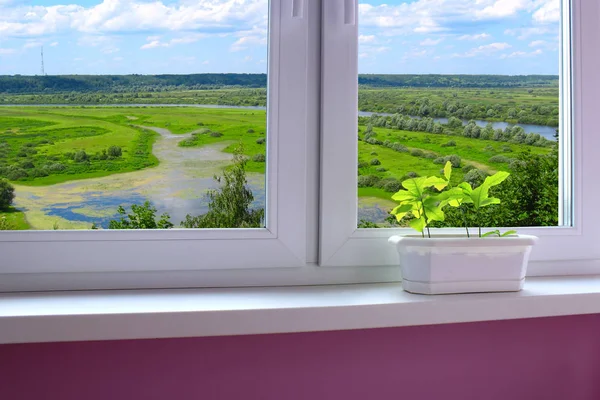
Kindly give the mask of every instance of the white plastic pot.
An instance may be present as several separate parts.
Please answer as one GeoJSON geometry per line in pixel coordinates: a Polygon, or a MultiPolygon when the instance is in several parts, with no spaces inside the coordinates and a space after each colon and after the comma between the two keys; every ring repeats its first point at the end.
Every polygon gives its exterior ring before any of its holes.
{"type": "Polygon", "coordinates": [[[399,254],[403,289],[411,293],[432,294],[520,291],[524,284],[529,255],[538,237],[526,235],[515,235],[508,237],[469,238],[460,236],[443,236],[431,238],[423,238],[419,236],[393,236],[388,241],[396,246],[399,254]]]}

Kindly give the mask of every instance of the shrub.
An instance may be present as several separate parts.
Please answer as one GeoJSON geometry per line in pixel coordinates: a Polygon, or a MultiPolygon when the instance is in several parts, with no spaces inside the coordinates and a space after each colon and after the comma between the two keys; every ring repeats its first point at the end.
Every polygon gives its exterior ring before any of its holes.
{"type": "Polygon", "coordinates": [[[476,167],[470,164],[466,164],[468,165],[463,166],[462,171],[463,169],[463,173],[465,173],[465,174],[474,169],[476,169],[476,167]]]}
{"type": "Polygon", "coordinates": [[[446,164],[446,162],[450,161],[452,165],[453,168],[460,168],[461,162],[462,161],[459,155],[448,155],[448,156],[436,158],[433,162],[436,164],[446,164]]]}
{"type": "Polygon", "coordinates": [[[182,147],[191,147],[195,145],[196,143],[194,139],[193,138],[189,138],[179,142],[178,145],[182,147]]]}
{"type": "Polygon", "coordinates": [[[423,154],[423,158],[429,159],[433,159],[437,158],[437,155],[433,153],[428,153],[430,152],[423,154]]]}
{"type": "Polygon", "coordinates": [[[24,169],[32,169],[36,167],[32,161],[33,160],[26,160],[22,162],[21,161],[20,167],[24,169]]]}
{"type": "Polygon", "coordinates": [[[387,170],[387,168],[383,167],[380,167],[376,168],[376,171],[379,172],[386,172],[387,170]]]}
{"type": "Polygon", "coordinates": [[[415,178],[419,176],[419,174],[413,171],[409,171],[411,172],[408,172],[405,176],[410,179],[415,178]]]}
{"type": "Polygon", "coordinates": [[[362,161],[358,163],[358,168],[364,168],[369,166],[369,163],[362,161]]]}
{"type": "Polygon", "coordinates": [[[109,229],[116,229],[120,230],[125,229],[168,229],[173,227],[173,224],[171,223],[169,214],[162,214],[157,220],[156,215],[157,209],[151,205],[150,201],[146,201],[143,205],[131,205],[131,214],[127,214],[126,210],[121,206],[118,207],[119,220],[113,220],[109,221],[109,229]]]}
{"type": "Polygon", "coordinates": [[[496,163],[508,163],[512,160],[511,159],[505,156],[501,155],[497,155],[492,157],[487,161],[491,162],[496,163]]]}
{"type": "Polygon", "coordinates": [[[490,176],[486,172],[476,168],[474,168],[465,174],[463,180],[469,183],[474,188],[475,188],[481,185],[487,176],[490,176]]]}
{"type": "Polygon", "coordinates": [[[248,129],[247,132],[249,134],[255,133],[256,132],[252,129],[248,129]]]}
{"type": "Polygon", "coordinates": [[[223,135],[222,133],[218,132],[211,132],[210,135],[212,137],[222,137],[223,135]]]}
{"type": "Polygon", "coordinates": [[[372,156],[377,156],[378,154],[378,153],[374,151],[369,154],[372,156]]]}
{"type": "Polygon", "coordinates": [[[370,138],[365,140],[365,142],[366,142],[373,145],[382,145],[383,143],[383,142],[374,138],[370,138]]]}
{"type": "Polygon", "coordinates": [[[509,152],[513,152],[513,151],[511,147],[507,145],[503,145],[505,146],[502,146],[501,151],[506,153],[509,152]]]}
{"type": "Polygon", "coordinates": [[[423,157],[425,153],[422,150],[418,149],[414,149],[410,151],[410,153],[411,155],[417,157],[423,157]]]}
{"type": "Polygon", "coordinates": [[[260,154],[256,154],[252,157],[252,161],[259,162],[266,162],[266,158],[265,154],[259,153],[260,154]]]}
{"type": "Polygon", "coordinates": [[[11,206],[15,196],[14,192],[14,188],[8,181],[4,179],[0,179],[0,209],[7,209],[11,206]]]}
{"type": "Polygon", "coordinates": [[[198,121],[197,126],[204,126],[204,123],[203,122],[199,122],[198,121]]]}
{"type": "Polygon", "coordinates": [[[122,156],[122,148],[118,146],[114,146],[114,145],[109,147],[107,153],[109,157],[117,158],[122,156]]]}
{"type": "Polygon", "coordinates": [[[446,143],[442,144],[441,147],[454,147],[456,146],[456,142],[453,140],[451,140],[446,143]]]}
{"type": "Polygon", "coordinates": [[[381,165],[381,163],[379,159],[375,158],[370,161],[370,165],[374,166],[381,165]]]}
{"type": "Polygon", "coordinates": [[[495,148],[493,146],[489,145],[485,147],[484,148],[483,150],[487,152],[496,152],[495,148]]]}
{"type": "Polygon", "coordinates": [[[7,172],[6,170],[4,174],[9,180],[13,180],[13,181],[29,177],[29,175],[24,169],[14,166],[10,166],[12,167],[8,167],[7,172]]]}
{"type": "Polygon", "coordinates": [[[194,136],[207,134],[211,133],[211,130],[207,128],[203,128],[191,134],[194,136]]]}
{"type": "Polygon", "coordinates": [[[258,144],[262,144],[266,143],[266,138],[260,138],[256,140],[257,145],[258,144]]]}
{"type": "Polygon", "coordinates": [[[47,169],[54,172],[58,172],[63,171],[67,168],[64,164],[60,163],[55,163],[47,166],[47,169]]]}
{"type": "Polygon", "coordinates": [[[399,143],[396,142],[391,145],[391,147],[392,149],[397,152],[409,152],[408,148],[405,146],[399,143]]]}
{"type": "Polygon", "coordinates": [[[358,177],[358,187],[372,187],[376,186],[379,182],[380,178],[374,175],[363,175],[358,177]]]}
{"type": "Polygon", "coordinates": [[[386,182],[383,187],[383,189],[387,192],[389,192],[394,193],[399,191],[402,187],[401,182],[394,180],[395,181],[386,182]]]}
{"type": "Polygon", "coordinates": [[[74,154],[73,159],[75,162],[80,163],[87,162],[89,159],[89,157],[87,153],[83,150],[79,150],[74,154]]]}

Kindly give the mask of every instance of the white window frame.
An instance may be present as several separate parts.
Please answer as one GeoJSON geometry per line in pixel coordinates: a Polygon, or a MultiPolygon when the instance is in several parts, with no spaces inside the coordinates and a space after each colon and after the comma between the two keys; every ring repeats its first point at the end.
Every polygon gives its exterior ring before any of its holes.
{"type": "MultiPolygon", "coordinates": [[[[356,113],[358,106],[357,79],[357,0],[271,0],[270,20],[268,156],[267,171],[267,229],[249,230],[96,231],[0,232],[0,292],[49,290],[303,285],[383,282],[400,281],[396,251],[386,242],[389,235],[407,232],[403,230],[357,230],[356,162],[357,158],[356,113]]],[[[573,0],[572,63],[567,62],[561,67],[573,70],[573,81],[563,81],[563,88],[573,87],[573,137],[572,147],[562,146],[561,163],[573,163],[574,222],[572,228],[544,228],[519,230],[541,236],[541,241],[534,253],[529,275],[600,273],[600,246],[594,245],[600,231],[600,210],[595,209],[593,201],[599,190],[594,187],[596,171],[600,171],[600,157],[595,156],[594,149],[600,148],[600,137],[592,131],[596,109],[596,93],[600,93],[600,50],[595,49],[595,38],[600,36],[599,5],[585,0],[573,0]]]]}
{"type": "MultiPolygon", "coordinates": [[[[600,162],[600,158],[595,153],[600,147],[600,136],[593,130],[598,106],[597,94],[600,90],[598,37],[600,37],[598,3],[582,0],[572,0],[572,6],[565,0],[562,4],[563,21],[561,34],[565,45],[561,51],[561,92],[572,93],[571,97],[561,95],[561,132],[571,132],[572,140],[565,140],[560,149],[560,168],[572,164],[572,175],[566,176],[560,188],[561,198],[574,198],[573,203],[561,200],[560,217],[572,226],[517,229],[519,233],[536,235],[541,239],[534,249],[529,275],[599,273],[600,247],[596,243],[600,235],[600,213],[594,198],[600,194],[600,189],[596,185],[600,162]],[[571,211],[574,218],[569,222],[571,211]]],[[[378,266],[396,265],[398,261],[396,250],[386,242],[390,235],[415,234],[411,229],[357,229],[357,143],[356,139],[358,99],[358,27],[343,22],[349,2],[345,0],[333,0],[324,6],[323,53],[322,144],[320,265],[326,267],[367,265],[378,266]]],[[[456,229],[444,229],[442,233],[462,233],[456,229]]]]}
{"type": "Polygon", "coordinates": [[[270,0],[269,58],[268,65],[268,110],[266,188],[266,229],[221,229],[187,230],[181,229],[145,231],[20,231],[0,232],[0,291],[24,290],[61,289],[199,285],[202,280],[194,280],[194,272],[203,271],[209,275],[212,270],[238,270],[264,268],[292,269],[304,266],[308,257],[316,257],[316,246],[308,247],[308,231],[317,229],[309,214],[316,214],[316,202],[310,203],[308,181],[312,172],[307,159],[314,156],[309,151],[308,132],[315,129],[319,109],[311,105],[318,99],[318,70],[312,67],[309,40],[316,40],[310,29],[316,22],[314,16],[308,14],[308,3],[288,0],[270,0]],[[169,283],[168,273],[179,273],[177,283],[169,283]]]}

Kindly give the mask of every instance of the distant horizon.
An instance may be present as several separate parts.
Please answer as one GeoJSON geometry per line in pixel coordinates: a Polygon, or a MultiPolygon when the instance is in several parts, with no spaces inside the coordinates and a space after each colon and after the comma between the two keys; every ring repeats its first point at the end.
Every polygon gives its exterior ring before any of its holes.
{"type": "MultiPolygon", "coordinates": [[[[267,75],[267,73],[261,72],[200,72],[196,73],[168,73],[146,74],[127,73],[121,74],[113,74],[111,73],[103,74],[48,74],[42,75],[38,74],[34,75],[20,74],[0,74],[0,77],[54,77],[77,76],[85,77],[86,76],[182,76],[205,75],[267,75]]],[[[555,77],[559,78],[559,74],[543,74],[539,73],[523,74],[496,74],[474,73],[470,74],[460,73],[385,73],[360,73],[357,75],[370,75],[379,76],[383,75],[404,76],[498,76],[523,77],[534,76],[555,77]]]]}

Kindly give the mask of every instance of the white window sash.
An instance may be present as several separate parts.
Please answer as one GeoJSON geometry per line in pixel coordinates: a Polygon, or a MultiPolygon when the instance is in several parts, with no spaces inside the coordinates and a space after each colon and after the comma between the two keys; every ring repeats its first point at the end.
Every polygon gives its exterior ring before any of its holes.
{"type": "MultiPolygon", "coordinates": [[[[132,273],[178,271],[273,268],[297,268],[305,265],[307,257],[316,252],[316,240],[313,246],[308,246],[307,238],[309,230],[316,229],[316,221],[312,226],[308,208],[316,205],[307,198],[309,143],[307,136],[318,120],[318,109],[312,105],[318,102],[318,72],[310,66],[309,51],[314,47],[307,42],[313,37],[309,29],[309,21],[314,24],[314,18],[306,13],[307,1],[296,4],[291,0],[270,0],[270,12],[268,79],[268,126],[266,186],[266,229],[235,229],[119,231],[24,231],[0,232],[0,290],[25,289],[29,279],[38,291],[44,287],[40,280],[52,287],[56,287],[53,276],[59,279],[62,274],[132,273]]],[[[71,285],[57,285],[64,289],[88,286],[80,281],[71,285]]],[[[128,280],[127,287],[135,287],[135,280],[128,280]]],[[[104,285],[95,281],[94,285],[111,287],[110,283],[104,285]]]]}
{"type": "MultiPolygon", "coordinates": [[[[561,96],[563,141],[571,131],[572,138],[561,145],[560,166],[567,172],[560,189],[561,195],[570,197],[565,201],[561,200],[560,217],[572,226],[557,227],[519,228],[519,233],[536,235],[541,239],[532,252],[531,274],[581,273],[600,272],[600,268],[594,260],[600,260],[600,247],[596,243],[600,235],[600,213],[595,199],[600,193],[600,187],[597,183],[600,159],[596,153],[600,147],[600,136],[595,132],[598,104],[596,97],[600,89],[598,36],[600,37],[598,3],[581,0],[573,0],[571,5],[565,0],[562,5],[563,11],[562,35],[565,46],[561,52],[561,92],[566,93],[572,92],[572,97],[561,96]],[[579,267],[574,262],[564,263],[559,260],[580,260],[579,267]],[[566,166],[573,165],[571,174],[566,166]],[[573,220],[567,218],[572,210],[573,220]],[[570,13],[572,23],[568,24],[570,13]]],[[[358,54],[358,40],[357,27],[344,24],[343,15],[346,0],[332,0],[324,5],[323,54],[322,137],[320,241],[320,266],[331,267],[368,265],[377,266],[395,265],[399,261],[395,248],[386,242],[390,235],[415,234],[411,229],[357,229],[357,138],[357,120],[356,116],[358,92],[357,76],[358,54]]],[[[443,229],[444,233],[463,233],[458,229],[443,229]]]]}

